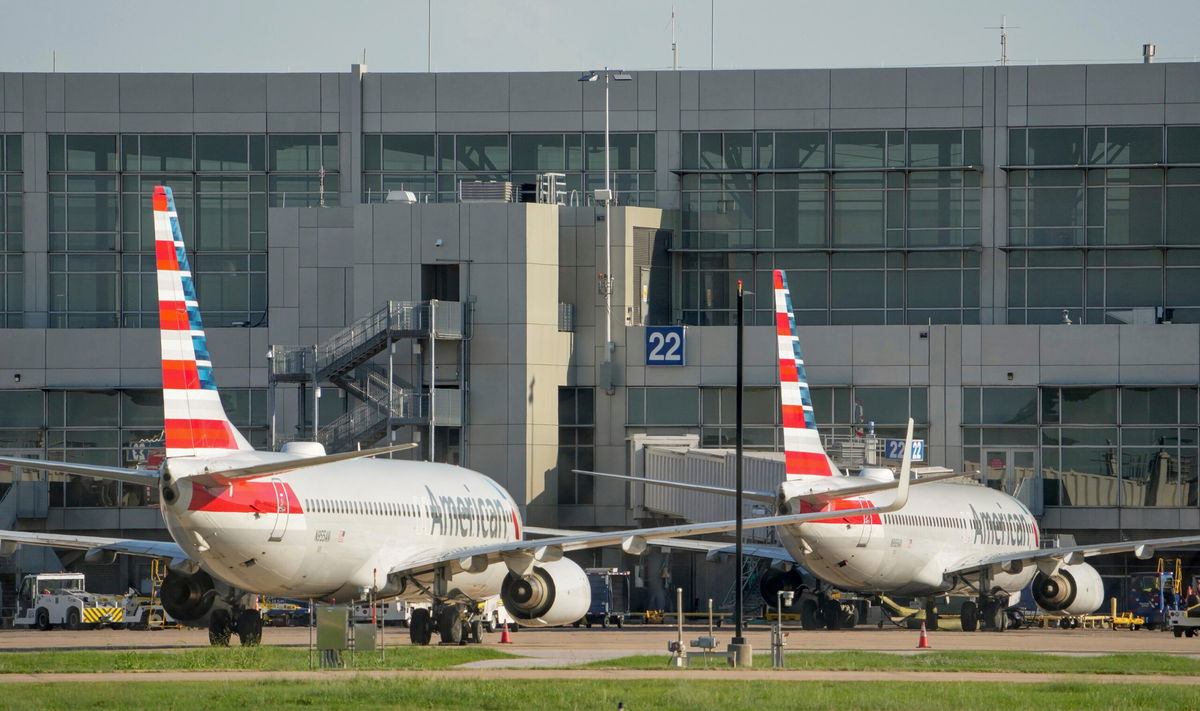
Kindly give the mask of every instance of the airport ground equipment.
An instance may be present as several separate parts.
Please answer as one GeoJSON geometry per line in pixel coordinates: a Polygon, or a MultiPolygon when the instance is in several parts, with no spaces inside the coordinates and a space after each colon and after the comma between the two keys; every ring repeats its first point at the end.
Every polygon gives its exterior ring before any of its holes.
{"type": "Polygon", "coordinates": [[[120,626],[124,624],[124,607],[121,600],[112,595],[101,595],[86,591],[85,576],[80,573],[44,573],[25,575],[17,597],[16,613],[13,619],[13,626],[25,626],[48,630],[55,626],[64,626],[71,629],[96,628],[102,625],[120,626]]]}
{"type": "Polygon", "coordinates": [[[1169,612],[1180,610],[1182,576],[1180,559],[1174,559],[1173,569],[1168,569],[1167,560],[1159,557],[1156,572],[1150,573],[1135,574],[1130,577],[1130,593],[1129,608],[1133,614],[1143,618],[1145,629],[1169,629],[1169,612]]]}
{"type": "Polygon", "coordinates": [[[585,570],[591,589],[591,604],[588,611],[581,620],[574,622],[573,626],[578,627],[581,623],[590,629],[595,623],[607,629],[612,624],[619,628],[623,628],[626,617],[629,613],[630,586],[629,579],[630,575],[629,571],[620,571],[615,568],[589,568],[585,570]]]}
{"type": "Polygon", "coordinates": [[[1200,634],[1200,604],[1194,604],[1184,609],[1171,610],[1168,614],[1168,627],[1173,633],[1175,637],[1194,637],[1200,634]]]}

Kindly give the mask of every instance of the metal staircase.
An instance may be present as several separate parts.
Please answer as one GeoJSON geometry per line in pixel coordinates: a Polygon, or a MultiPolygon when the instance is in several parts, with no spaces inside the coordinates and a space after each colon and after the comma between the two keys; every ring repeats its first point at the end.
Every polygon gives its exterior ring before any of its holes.
{"type": "Polygon", "coordinates": [[[425,302],[390,301],[371,314],[351,324],[316,346],[271,346],[269,376],[272,386],[281,382],[308,384],[330,382],[359,399],[360,403],[341,416],[319,428],[317,439],[331,452],[369,445],[386,436],[391,428],[407,425],[461,426],[464,407],[465,388],[438,388],[436,394],[436,408],[430,409],[431,394],[428,387],[415,385],[393,374],[389,382],[388,369],[370,361],[395,343],[404,340],[423,342],[443,340],[460,342],[459,364],[465,363],[463,344],[466,338],[466,304],[433,300],[425,302]]]}

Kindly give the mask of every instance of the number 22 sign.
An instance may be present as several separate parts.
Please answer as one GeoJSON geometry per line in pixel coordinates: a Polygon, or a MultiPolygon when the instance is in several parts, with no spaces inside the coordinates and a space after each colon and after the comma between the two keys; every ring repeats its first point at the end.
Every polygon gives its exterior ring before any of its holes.
{"type": "Polygon", "coordinates": [[[669,365],[680,366],[685,365],[684,326],[667,326],[663,327],[646,327],[646,365],[651,366],[669,365]]]}

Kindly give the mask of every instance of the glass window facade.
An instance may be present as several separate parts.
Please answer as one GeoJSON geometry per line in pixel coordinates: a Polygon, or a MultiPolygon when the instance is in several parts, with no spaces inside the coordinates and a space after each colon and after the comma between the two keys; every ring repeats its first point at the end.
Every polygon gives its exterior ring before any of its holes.
{"type": "MultiPolygon", "coordinates": [[[[144,466],[157,455],[161,457],[163,418],[161,389],[128,389],[124,390],[0,390],[0,455],[130,467],[144,466]]],[[[52,473],[0,469],[0,495],[17,479],[50,481],[50,507],[87,507],[137,506],[157,505],[157,489],[52,473]]],[[[222,388],[220,397],[232,422],[257,447],[268,448],[270,413],[267,389],[222,388]]]]}
{"type": "Polygon", "coordinates": [[[17,328],[23,326],[24,284],[24,229],[22,153],[22,136],[0,134],[0,328],[17,328]]]}
{"type": "MultiPolygon", "coordinates": [[[[363,202],[383,202],[390,190],[414,191],[419,201],[457,202],[459,185],[462,181],[510,181],[519,201],[535,201],[537,175],[548,172],[564,173],[569,204],[591,204],[593,190],[604,187],[604,133],[517,133],[509,134],[366,134],[363,138],[363,202]]],[[[655,135],[651,133],[610,133],[609,148],[611,178],[617,204],[654,206],[655,135]]]]}
{"type": "MultiPolygon", "coordinates": [[[[735,304],[729,284],[740,278],[762,284],[773,268],[805,269],[804,297],[793,299],[799,320],[807,324],[898,323],[978,323],[979,315],[980,178],[980,131],[960,130],[917,131],[824,131],[713,133],[684,133],[681,138],[681,232],[678,251],[682,260],[681,311],[685,324],[717,325],[730,323],[735,304]],[[916,256],[924,250],[953,250],[928,257],[916,256]]],[[[769,298],[754,305],[753,323],[770,323],[769,298]]]]}
{"type": "Polygon", "coordinates": [[[156,134],[92,135],[49,135],[49,193],[48,198],[50,318],[51,327],[154,327],[158,324],[151,201],[153,185],[171,186],[208,326],[265,325],[267,206],[317,206],[338,204],[339,154],[337,135],[156,134]]]}
{"type": "Polygon", "coordinates": [[[1194,287],[1198,258],[1191,253],[1200,243],[1197,221],[1200,216],[1200,169],[1194,167],[1200,126],[1128,126],[1112,127],[1010,129],[1008,265],[1009,323],[1050,323],[1062,321],[1064,309],[1075,323],[1127,323],[1129,309],[1165,308],[1174,322],[1200,323],[1200,295],[1194,287]]]}
{"type": "Polygon", "coordinates": [[[594,470],[595,433],[595,416],[594,389],[589,387],[560,387],[559,392],[559,439],[557,465],[558,495],[558,504],[583,505],[594,503],[594,476],[572,474],[574,469],[594,470]]]}
{"type": "Polygon", "coordinates": [[[990,387],[964,389],[964,459],[967,470],[983,470],[984,480],[1000,488],[1008,457],[1019,461],[1024,454],[1029,470],[1017,476],[1029,479],[1025,494],[1033,493],[1046,506],[1196,507],[1197,503],[1197,387],[990,387]]]}

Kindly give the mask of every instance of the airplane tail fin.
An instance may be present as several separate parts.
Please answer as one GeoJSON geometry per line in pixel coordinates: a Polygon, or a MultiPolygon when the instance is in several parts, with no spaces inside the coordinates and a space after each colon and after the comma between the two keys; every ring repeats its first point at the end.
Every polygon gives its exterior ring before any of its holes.
{"type": "Polygon", "coordinates": [[[213,376],[192,275],[188,262],[171,189],[164,186],[155,186],[153,204],[162,363],[164,419],[167,457],[216,456],[253,448],[230,421],[224,410],[213,376]]]}
{"type": "Polygon", "coordinates": [[[807,381],[801,349],[795,330],[795,322],[785,272],[776,269],[773,275],[782,415],[786,461],[785,471],[788,479],[816,476],[832,476],[838,473],[824,450],[816,427],[811,395],[807,381]]]}

